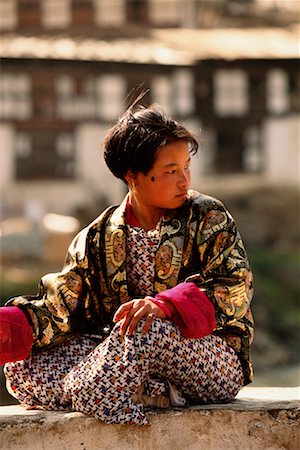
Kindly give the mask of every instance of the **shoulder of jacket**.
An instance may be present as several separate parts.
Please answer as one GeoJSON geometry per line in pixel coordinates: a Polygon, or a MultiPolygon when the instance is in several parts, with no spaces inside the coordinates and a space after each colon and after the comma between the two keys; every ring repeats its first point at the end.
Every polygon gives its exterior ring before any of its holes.
{"type": "Polygon", "coordinates": [[[88,225],[80,231],[78,233],[75,237],[73,241],[73,245],[78,245],[80,242],[82,246],[84,242],[88,238],[93,238],[107,222],[108,219],[116,208],[119,206],[117,205],[112,205],[114,206],[110,206],[104,210],[101,214],[88,225]]]}
{"type": "Polygon", "coordinates": [[[220,200],[208,195],[201,193],[198,192],[194,190],[190,190],[188,194],[188,201],[189,201],[192,208],[199,209],[211,210],[215,209],[220,210],[224,210],[226,209],[224,205],[220,200]]]}

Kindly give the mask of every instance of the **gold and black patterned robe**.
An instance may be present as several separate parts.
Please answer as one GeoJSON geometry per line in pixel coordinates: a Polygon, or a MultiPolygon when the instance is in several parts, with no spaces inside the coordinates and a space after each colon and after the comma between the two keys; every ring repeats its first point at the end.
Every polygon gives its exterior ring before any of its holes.
{"type": "MultiPolygon", "coordinates": [[[[173,287],[182,281],[191,281],[204,291],[215,307],[217,325],[216,334],[225,338],[237,353],[241,361],[245,377],[245,385],[252,380],[252,368],[249,351],[253,336],[253,318],[249,307],[253,291],[253,280],[246,253],[234,220],[221,202],[213,198],[191,190],[183,206],[175,210],[169,210],[165,212],[161,227],[161,239],[155,262],[154,290],[151,295],[173,287]]],[[[130,300],[127,283],[126,266],[126,250],[125,199],[121,205],[108,208],[93,222],[75,237],[69,248],[64,266],[61,272],[44,276],[41,281],[39,295],[12,298],[7,304],[19,306],[25,313],[33,329],[34,339],[34,351],[54,346],[76,333],[96,334],[105,337],[113,325],[112,318],[120,304],[130,300]]]]}

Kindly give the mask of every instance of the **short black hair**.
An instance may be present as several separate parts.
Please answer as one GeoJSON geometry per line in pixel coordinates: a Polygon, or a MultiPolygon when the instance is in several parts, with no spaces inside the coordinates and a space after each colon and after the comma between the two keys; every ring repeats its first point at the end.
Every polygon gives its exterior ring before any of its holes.
{"type": "Polygon", "coordinates": [[[188,142],[191,154],[195,154],[198,150],[198,142],[192,133],[188,131],[185,127],[166,115],[162,109],[157,105],[153,105],[148,107],[140,106],[134,108],[130,107],[118,121],[116,125],[109,129],[104,141],[104,158],[107,165],[113,175],[126,182],[125,177],[130,170],[133,174],[141,173],[146,174],[150,171],[155,162],[156,154],[158,150],[171,142],[179,140],[184,140],[188,142]]]}

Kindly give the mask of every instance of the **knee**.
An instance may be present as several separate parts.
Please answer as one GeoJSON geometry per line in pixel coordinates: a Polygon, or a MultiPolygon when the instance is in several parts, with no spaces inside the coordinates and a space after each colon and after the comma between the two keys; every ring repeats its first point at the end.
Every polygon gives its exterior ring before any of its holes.
{"type": "MultiPolygon", "coordinates": [[[[179,330],[172,322],[168,320],[155,317],[152,322],[148,331],[146,333],[144,329],[146,322],[146,318],[142,318],[138,323],[132,335],[127,337],[125,334],[125,339],[129,339],[137,344],[141,343],[150,345],[155,342],[155,346],[162,342],[169,337],[173,338],[179,334],[179,330]]],[[[117,323],[112,330],[110,336],[110,340],[117,338],[120,344],[120,323],[117,323]]]]}
{"type": "Polygon", "coordinates": [[[148,331],[146,333],[144,330],[146,319],[143,318],[139,323],[134,333],[136,337],[142,340],[146,339],[150,342],[155,341],[156,345],[160,342],[162,342],[169,337],[174,337],[178,333],[178,329],[172,322],[168,320],[155,317],[152,322],[148,331]]]}
{"type": "MultiPolygon", "coordinates": [[[[149,332],[150,333],[154,333],[154,334],[162,332],[162,328],[168,323],[163,319],[156,317],[154,317],[150,325],[149,332]]],[[[147,318],[145,317],[140,320],[136,328],[136,333],[140,334],[145,335],[144,329],[146,322],[147,318]]]]}

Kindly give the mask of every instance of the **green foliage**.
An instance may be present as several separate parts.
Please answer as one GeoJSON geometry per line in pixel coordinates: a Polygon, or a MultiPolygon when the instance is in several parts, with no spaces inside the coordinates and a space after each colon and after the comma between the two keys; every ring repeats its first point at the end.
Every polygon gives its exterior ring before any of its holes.
{"type": "Polygon", "coordinates": [[[299,358],[297,350],[297,343],[299,343],[300,317],[300,306],[299,301],[300,295],[299,256],[293,252],[283,254],[271,249],[262,248],[250,251],[249,256],[253,270],[255,279],[255,294],[252,307],[257,329],[261,329],[266,332],[276,341],[284,343],[293,360],[299,358]]]}
{"type": "Polygon", "coordinates": [[[20,295],[27,295],[31,294],[35,295],[37,293],[37,289],[38,279],[29,279],[25,281],[19,282],[11,280],[4,279],[1,280],[1,293],[0,306],[4,305],[10,298],[20,295]]]}

